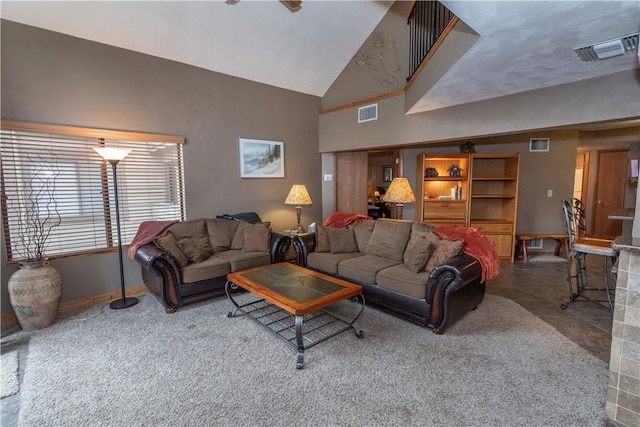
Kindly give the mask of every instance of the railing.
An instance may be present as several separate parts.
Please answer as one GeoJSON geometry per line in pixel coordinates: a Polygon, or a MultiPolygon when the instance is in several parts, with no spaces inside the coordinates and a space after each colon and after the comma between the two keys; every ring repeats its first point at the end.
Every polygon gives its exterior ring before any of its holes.
{"type": "Polygon", "coordinates": [[[409,75],[406,80],[409,81],[440,36],[448,24],[455,15],[438,1],[416,1],[408,18],[408,24],[410,27],[410,60],[409,75]]]}

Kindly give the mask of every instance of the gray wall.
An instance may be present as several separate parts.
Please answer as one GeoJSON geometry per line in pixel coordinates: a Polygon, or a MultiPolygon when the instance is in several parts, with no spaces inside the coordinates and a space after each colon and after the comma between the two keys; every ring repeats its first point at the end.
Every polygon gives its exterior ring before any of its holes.
{"type": "MultiPolygon", "coordinates": [[[[2,119],[178,135],[186,137],[184,152],[187,218],[209,217],[218,214],[252,210],[258,212],[264,220],[271,220],[274,230],[290,229],[296,221],[294,208],[283,204],[291,184],[306,184],[314,204],[302,210],[303,224],[322,220],[321,156],[318,152],[318,122],[319,98],[261,84],[146,55],[3,20],[1,24],[2,119]],[[239,179],[238,140],[243,137],[285,141],[285,179],[239,179]]],[[[120,290],[116,253],[67,258],[52,262],[61,272],[63,280],[62,302],[120,290]]],[[[7,291],[8,277],[17,267],[7,264],[3,240],[1,282],[2,315],[11,313],[7,291]]],[[[124,257],[127,287],[142,286],[139,267],[124,257]]]]}

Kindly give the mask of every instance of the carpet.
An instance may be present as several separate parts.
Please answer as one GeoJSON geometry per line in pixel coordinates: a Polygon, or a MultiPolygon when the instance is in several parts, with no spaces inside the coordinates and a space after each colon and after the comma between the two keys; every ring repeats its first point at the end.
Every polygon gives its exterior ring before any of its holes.
{"type": "MultiPolygon", "coordinates": [[[[363,340],[348,331],[305,352],[305,370],[295,370],[295,349],[245,317],[226,318],[231,305],[225,297],[182,308],[168,315],[152,295],[143,295],[139,304],[126,310],[107,310],[95,318],[91,311],[79,314],[85,321],[64,320],[32,334],[21,394],[19,426],[55,425],[60,426],[200,426],[205,425],[250,426],[377,426],[381,425],[452,426],[602,426],[605,422],[605,392],[608,376],[607,365],[560,334],[555,329],[510,300],[488,294],[481,305],[439,337],[429,330],[367,306],[356,326],[365,331],[363,340]]],[[[353,302],[342,302],[339,310],[353,310],[353,302]]]]}
{"type": "Polygon", "coordinates": [[[13,351],[1,355],[0,376],[0,398],[7,397],[16,394],[19,390],[18,367],[19,369],[18,356],[18,351],[13,351]]]}

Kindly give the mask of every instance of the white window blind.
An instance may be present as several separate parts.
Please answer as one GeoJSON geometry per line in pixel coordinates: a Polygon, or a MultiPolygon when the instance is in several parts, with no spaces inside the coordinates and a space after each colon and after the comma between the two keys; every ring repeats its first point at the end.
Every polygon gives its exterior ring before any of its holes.
{"type": "Polygon", "coordinates": [[[40,218],[49,218],[43,229],[52,223],[59,223],[46,238],[45,254],[50,258],[110,250],[117,247],[117,231],[112,166],[103,160],[92,148],[101,146],[127,148],[132,150],[117,166],[120,219],[123,246],[133,239],[141,222],[148,220],[185,220],[185,211],[182,146],[184,138],[171,136],[2,121],[1,140],[2,218],[8,261],[17,261],[36,256],[27,250],[34,236],[24,232],[26,228],[20,225],[38,213],[40,218]]]}

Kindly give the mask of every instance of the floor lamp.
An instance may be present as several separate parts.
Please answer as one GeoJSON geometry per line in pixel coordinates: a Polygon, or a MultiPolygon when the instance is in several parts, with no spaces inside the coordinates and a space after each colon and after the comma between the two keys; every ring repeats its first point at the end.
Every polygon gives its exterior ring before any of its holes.
{"type": "Polygon", "coordinates": [[[118,244],[119,266],[121,285],[121,299],[115,300],[110,303],[111,309],[122,309],[130,307],[138,303],[138,299],[134,297],[125,297],[125,287],[123,267],[122,247],[119,208],[119,203],[117,177],[117,164],[129,154],[131,150],[118,148],[106,147],[93,148],[101,157],[112,165],[114,185],[115,204],[118,244]]]}
{"type": "Polygon", "coordinates": [[[386,202],[391,202],[396,204],[396,219],[402,219],[403,215],[403,209],[404,203],[411,203],[416,201],[407,178],[394,178],[388,188],[386,192],[382,197],[382,200],[386,202]]]}

